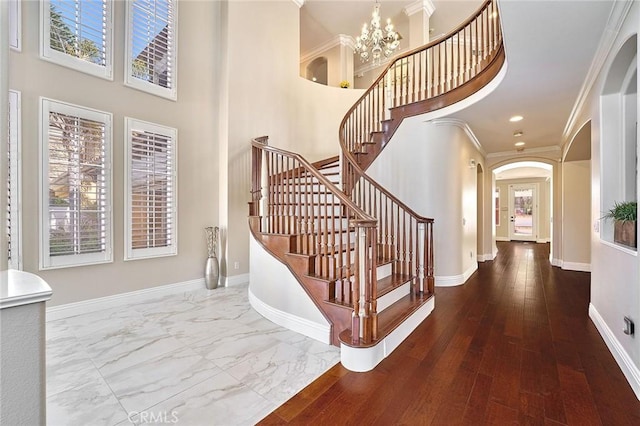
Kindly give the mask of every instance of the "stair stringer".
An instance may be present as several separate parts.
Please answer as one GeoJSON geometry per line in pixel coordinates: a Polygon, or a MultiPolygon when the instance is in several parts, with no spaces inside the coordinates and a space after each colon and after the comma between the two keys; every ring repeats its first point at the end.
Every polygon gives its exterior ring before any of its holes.
{"type": "Polygon", "coordinates": [[[250,256],[251,266],[249,292],[249,302],[256,311],[274,323],[327,344],[331,344],[331,323],[327,319],[313,300],[304,290],[293,273],[289,270],[287,265],[278,259],[256,240],[255,236],[250,237],[250,256]],[[262,296],[264,291],[273,292],[277,294],[286,294],[287,298],[279,297],[279,305],[262,296]]]}
{"type": "MultiPolygon", "coordinates": [[[[274,236],[266,236],[257,231],[259,217],[250,217],[251,242],[250,249],[251,266],[250,291],[255,299],[260,300],[262,304],[255,300],[251,303],[254,309],[273,322],[317,340],[336,346],[340,345],[339,334],[351,326],[352,308],[326,302],[329,291],[326,281],[309,276],[309,266],[299,259],[292,259],[287,250],[281,242],[274,241],[274,236]],[[253,289],[266,279],[266,274],[271,273],[263,270],[262,265],[253,264],[260,258],[274,271],[278,271],[271,277],[276,277],[277,285],[282,287],[282,291],[278,295],[287,294],[287,298],[277,297],[278,301],[289,300],[293,295],[299,304],[276,307],[261,300],[253,289]],[[304,317],[310,312],[319,313],[324,321],[314,314],[314,320],[304,317]],[[328,335],[324,332],[326,323],[330,329],[328,335]]],[[[284,239],[292,236],[282,235],[275,238],[284,239]]]]}

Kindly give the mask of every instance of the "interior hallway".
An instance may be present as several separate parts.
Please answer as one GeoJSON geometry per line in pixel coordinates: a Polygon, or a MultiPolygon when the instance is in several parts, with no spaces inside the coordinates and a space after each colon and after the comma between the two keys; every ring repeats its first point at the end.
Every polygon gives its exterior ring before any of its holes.
{"type": "Polygon", "coordinates": [[[395,352],[369,373],[351,373],[338,364],[263,420],[261,424],[381,424],[501,425],[505,424],[640,425],[640,404],[588,316],[590,273],[563,271],[549,265],[549,244],[498,242],[499,254],[494,261],[481,263],[478,270],[464,286],[436,289],[436,309],[395,352]]]}

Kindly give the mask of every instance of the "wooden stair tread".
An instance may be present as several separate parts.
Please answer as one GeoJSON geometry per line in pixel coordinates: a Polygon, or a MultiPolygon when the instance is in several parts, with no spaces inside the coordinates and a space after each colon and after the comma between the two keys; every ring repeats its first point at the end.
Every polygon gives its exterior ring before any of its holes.
{"type": "Polygon", "coordinates": [[[349,328],[341,332],[339,336],[341,343],[351,347],[361,347],[363,348],[375,346],[378,342],[386,337],[422,306],[428,302],[433,295],[427,294],[418,296],[409,294],[400,299],[383,311],[378,314],[378,339],[369,343],[361,342],[355,345],[351,341],[351,329],[349,328]]]}
{"type": "MultiPolygon", "coordinates": [[[[377,294],[378,298],[401,286],[410,280],[411,276],[403,274],[393,274],[393,275],[380,279],[377,283],[377,294]]],[[[326,302],[337,305],[351,308],[353,305],[340,300],[335,299],[331,299],[326,301],[326,302]]],[[[313,277],[328,282],[335,281],[327,278],[313,277]]]]}

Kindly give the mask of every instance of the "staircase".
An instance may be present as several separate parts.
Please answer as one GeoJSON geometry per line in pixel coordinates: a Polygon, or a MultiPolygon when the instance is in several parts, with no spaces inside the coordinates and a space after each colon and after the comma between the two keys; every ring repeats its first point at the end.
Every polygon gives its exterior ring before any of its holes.
{"type": "Polygon", "coordinates": [[[365,174],[365,170],[385,147],[404,118],[438,109],[463,99],[481,88],[496,76],[505,61],[497,9],[494,0],[489,0],[460,27],[444,37],[395,59],[346,115],[340,127],[341,158],[335,157],[311,164],[298,154],[268,146],[267,136],[252,140],[252,200],[249,204],[251,233],[263,248],[286,265],[330,325],[331,344],[341,346],[341,361],[346,368],[357,371],[368,371],[390,353],[434,308],[433,219],[420,216],[365,174]]]}

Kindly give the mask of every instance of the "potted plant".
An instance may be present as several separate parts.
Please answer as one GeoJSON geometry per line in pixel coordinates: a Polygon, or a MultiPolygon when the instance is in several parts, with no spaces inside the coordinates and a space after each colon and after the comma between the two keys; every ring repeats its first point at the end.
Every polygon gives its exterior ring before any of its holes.
{"type": "Polygon", "coordinates": [[[345,89],[350,87],[350,83],[348,81],[344,80],[340,82],[340,86],[341,88],[345,88],[345,89]]]}
{"type": "Polygon", "coordinates": [[[637,211],[637,201],[626,201],[624,202],[614,202],[614,207],[607,211],[603,217],[606,219],[612,219],[614,222],[614,242],[620,244],[635,248],[637,247],[636,231],[637,211]]]}

